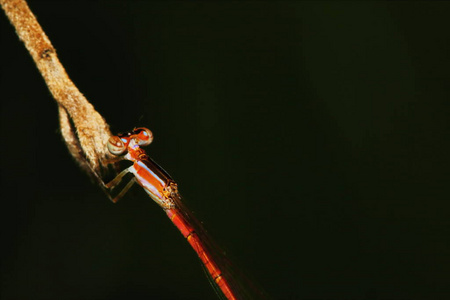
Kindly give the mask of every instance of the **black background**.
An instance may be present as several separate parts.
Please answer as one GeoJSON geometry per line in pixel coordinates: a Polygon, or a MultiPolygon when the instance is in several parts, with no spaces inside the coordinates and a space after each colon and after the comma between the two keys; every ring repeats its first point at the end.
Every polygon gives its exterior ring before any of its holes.
{"type": "MultiPolygon", "coordinates": [[[[449,299],[450,260],[449,113],[450,53],[449,49],[450,5],[446,2],[166,2],[102,2],[30,1],[30,7],[47,33],[72,80],[110,124],[113,132],[125,131],[139,125],[151,128],[156,138],[147,152],[176,179],[188,205],[224,249],[231,254],[236,265],[250,274],[274,299],[449,299]]],[[[1,112],[1,299],[128,299],[135,296],[150,299],[216,299],[195,255],[162,211],[137,187],[115,206],[81,171],[69,155],[58,130],[57,107],[31,59],[5,16],[1,14],[0,82],[1,112]]]]}

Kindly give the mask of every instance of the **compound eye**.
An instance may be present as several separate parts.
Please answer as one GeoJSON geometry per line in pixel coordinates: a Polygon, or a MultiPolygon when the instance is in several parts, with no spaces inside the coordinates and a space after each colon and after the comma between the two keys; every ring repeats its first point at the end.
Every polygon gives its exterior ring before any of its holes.
{"type": "Polygon", "coordinates": [[[117,136],[112,136],[108,141],[107,146],[110,153],[114,155],[121,155],[125,153],[127,149],[125,144],[123,140],[117,136]]]}
{"type": "Polygon", "coordinates": [[[149,129],[145,128],[139,128],[134,130],[134,132],[136,132],[138,143],[139,146],[146,146],[150,144],[153,140],[153,135],[151,131],[149,129]]]}

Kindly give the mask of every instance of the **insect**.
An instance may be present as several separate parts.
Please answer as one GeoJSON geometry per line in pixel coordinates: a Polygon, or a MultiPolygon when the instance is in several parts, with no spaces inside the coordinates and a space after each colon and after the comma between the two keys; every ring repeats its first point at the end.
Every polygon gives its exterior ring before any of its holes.
{"type": "Polygon", "coordinates": [[[118,195],[110,199],[116,203],[136,181],[147,193],[165,212],[169,218],[182,234],[197,254],[204,266],[210,278],[213,285],[219,294],[226,299],[240,299],[230,283],[231,278],[227,278],[212,255],[212,251],[208,247],[208,243],[195,224],[198,223],[181,202],[181,197],[178,192],[177,185],[173,179],[158,165],[150,158],[142,148],[150,144],[153,139],[152,133],[149,129],[140,127],[129,132],[110,137],[107,144],[109,152],[114,155],[132,162],[133,164],[118,174],[112,181],[104,185],[108,189],[112,189],[117,186],[128,173],[135,175],[126,185],[118,195]]]}

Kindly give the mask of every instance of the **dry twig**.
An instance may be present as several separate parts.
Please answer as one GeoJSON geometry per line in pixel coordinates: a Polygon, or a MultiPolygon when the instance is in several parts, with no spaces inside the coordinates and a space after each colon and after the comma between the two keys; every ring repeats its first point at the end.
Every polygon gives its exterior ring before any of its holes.
{"type": "Polygon", "coordinates": [[[106,143],[111,134],[107,123],[81,93],[70,79],[58,58],[54,48],[29,8],[25,0],[0,0],[1,5],[11,23],[15,28],[18,35],[31,55],[59,107],[59,113],[61,132],[71,154],[85,170],[98,172],[103,163],[109,158],[106,143]]]}

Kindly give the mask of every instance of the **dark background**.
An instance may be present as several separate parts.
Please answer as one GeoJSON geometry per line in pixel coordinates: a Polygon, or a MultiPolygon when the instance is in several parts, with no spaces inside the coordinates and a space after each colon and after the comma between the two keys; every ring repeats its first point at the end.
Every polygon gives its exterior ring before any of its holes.
{"type": "MultiPolygon", "coordinates": [[[[239,267],[249,273],[274,299],[450,299],[450,207],[449,162],[450,4],[446,2],[243,2],[103,2],[30,1],[29,5],[53,43],[72,80],[110,124],[113,132],[125,131],[139,125],[151,128],[156,139],[147,152],[176,179],[188,205],[239,267]]],[[[159,208],[137,187],[114,206],[74,163],[58,132],[57,107],[35,66],[4,14],[0,13],[1,115],[1,299],[127,299],[134,297],[153,299],[216,299],[194,253],[159,208]]]]}

